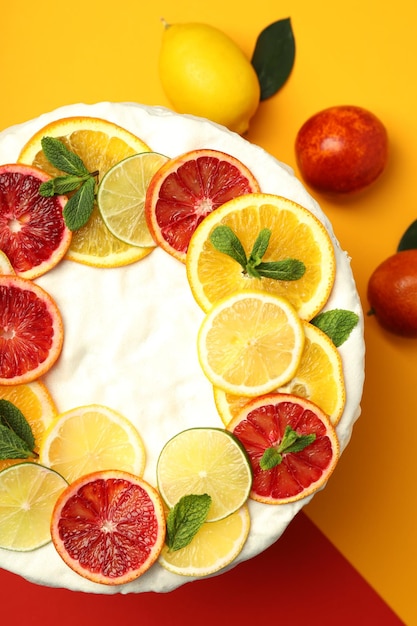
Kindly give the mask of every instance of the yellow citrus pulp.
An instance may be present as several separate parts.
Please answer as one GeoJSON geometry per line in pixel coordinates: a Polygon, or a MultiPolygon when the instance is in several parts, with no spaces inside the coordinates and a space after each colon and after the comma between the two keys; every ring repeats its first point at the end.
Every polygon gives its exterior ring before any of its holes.
{"type": "Polygon", "coordinates": [[[7,468],[0,472],[0,547],[18,551],[27,551],[35,549],[51,541],[50,530],[50,524],[53,508],[58,497],[67,486],[66,480],[57,473],[36,463],[24,462],[7,468]]]}
{"type": "Polygon", "coordinates": [[[99,405],[88,405],[70,410],[57,416],[46,432],[41,443],[39,455],[40,463],[57,471],[70,482],[88,473],[110,469],[115,469],[141,476],[145,466],[145,449],[141,437],[129,420],[117,412],[107,407],[99,405]]]}
{"type": "MultiPolygon", "coordinates": [[[[116,164],[127,157],[139,153],[151,150],[142,140],[123,128],[111,122],[97,118],[87,117],[71,117],[57,120],[50,123],[33,135],[23,148],[19,156],[19,162],[36,165],[53,176],[60,174],[49,162],[42,151],[41,140],[45,136],[61,139],[66,146],[80,157],[89,172],[99,172],[98,181],[116,164]]],[[[72,241],[67,255],[68,259],[89,265],[104,267],[113,267],[125,265],[139,260],[151,252],[153,248],[140,248],[128,245],[113,235],[105,225],[96,206],[92,216],[86,225],[73,233],[72,241]]]]}
{"type": "Polygon", "coordinates": [[[330,295],[335,276],[335,259],[333,245],[325,227],[310,211],[287,199],[269,194],[247,194],[231,200],[208,215],[198,227],[191,238],[186,261],[188,279],[194,296],[199,305],[207,312],[216,301],[232,293],[244,290],[260,290],[286,297],[302,319],[309,321],[320,311],[330,295]],[[247,256],[251,253],[256,237],[263,228],[271,230],[269,244],[262,261],[269,262],[293,258],[305,263],[305,274],[297,280],[286,281],[269,278],[252,278],[242,272],[242,266],[229,256],[215,249],[209,237],[218,225],[229,226],[241,242],[247,256]]]}
{"type": "Polygon", "coordinates": [[[159,562],[164,568],[178,575],[191,576],[206,576],[214,573],[225,567],[233,561],[241,551],[249,533],[250,527],[250,518],[248,509],[246,505],[219,521],[204,523],[189,544],[183,548],[175,551],[170,551],[166,545],[162,549],[159,562]]]}

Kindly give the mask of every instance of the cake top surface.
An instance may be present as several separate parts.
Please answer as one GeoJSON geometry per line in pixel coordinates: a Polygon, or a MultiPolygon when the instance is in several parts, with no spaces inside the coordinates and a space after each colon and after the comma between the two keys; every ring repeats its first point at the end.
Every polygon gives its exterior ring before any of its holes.
{"type": "MultiPolygon", "coordinates": [[[[195,426],[222,426],[213,398],[212,387],[200,369],[196,348],[196,337],[204,315],[191,294],[183,265],[158,248],[137,264],[106,270],[64,261],[36,281],[54,297],[64,318],[65,338],[61,359],[43,379],[61,412],[87,404],[101,404],[111,407],[129,418],[138,429],[145,443],[147,456],[144,478],[154,485],[156,463],[163,445],[179,431],[195,426]]],[[[54,119],[82,115],[100,117],[116,123],[137,135],[156,152],[172,157],[193,149],[212,148],[236,157],[250,169],[259,182],[262,192],[284,196],[309,209],[325,226],[333,241],[336,259],[336,281],[325,309],[343,308],[358,313],[359,322],[346,343],[340,347],[345,379],[346,401],[344,412],[336,428],[342,452],[350,440],[354,423],[359,416],[364,374],[363,369],[364,352],[362,312],[347,254],[340,248],[328,219],[289,168],[258,147],[212,123],[188,116],[179,116],[165,109],[141,106],[131,103],[101,103],[94,105],[73,105],[61,108],[24,124],[15,126],[0,133],[0,163],[15,163],[23,145],[39,129],[54,119]]],[[[108,587],[87,581],[73,572],[60,560],[51,543],[31,553],[18,553],[0,549],[0,566],[37,583],[96,593],[169,591],[191,579],[169,573],[157,564],[137,580],[122,587],[108,587]]],[[[242,552],[232,565],[255,556],[277,540],[296,513],[308,502],[308,498],[294,503],[272,506],[250,501],[251,531],[242,552]]]]}

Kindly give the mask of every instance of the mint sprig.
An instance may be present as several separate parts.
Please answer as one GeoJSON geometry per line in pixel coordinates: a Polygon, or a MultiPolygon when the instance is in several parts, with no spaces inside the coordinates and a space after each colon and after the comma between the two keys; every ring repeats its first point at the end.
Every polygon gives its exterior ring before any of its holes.
{"type": "Polygon", "coordinates": [[[262,259],[265,254],[268,247],[271,235],[271,230],[267,228],[262,229],[259,233],[255,241],[249,257],[247,257],[242,244],[237,236],[229,226],[225,225],[219,225],[213,231],[210,236],[210,240],[213,246],[220,252],[229,256],[241,265],[244,273],[250,277],[259,279],[263,277],[279,280],[283,280],[290,281],[297,280],[303,276],[306,270],[304,263],[296,259],[285,259],[277,261],[263,262],[262,259]]]}
{"type": "Polygon", "coordinates": [[[348,338],[353,330],[359,322],[359,316],[352,311],[343,309],[334,309],[328,311],[322,312],[315,316],[311,321],[312,324],[327,334],[336,347],[340,347],[348,338]]]}
{"type": "Polygon", "coordinates": [[[34,458],[38,456],[34,450],[35,442],[31,428],[23,414],[14,404],[7,400],[1,398],[0,403],[0,460],[11,459],[17,459],[34,458]]]}
{"type": "Polygon", "coordinates": [[[182,497],[174,507],[170,511],[167,518],[167,532],[166,543],[170,551],[176,551],[188,545],[206,520],[212,499],[208,494],[195,495],[191,494],[182,497]]]}
{"type": "Polygon", "coordinates": [[[41,184],[39,190],[40,194],[45,197],[66,194],[75,191],[67,203],[64,210],[64,219],[67,226],[71,231],[78,230],[86,224],[91,216],[94,207],[96,179],[98,172],[90,173],[79,156],[67,148],[61,140],[51,137],[42,137],[41,144],[45,156],[52,165],[59,170],[66,173],[66,175],[60,175],[41,184]]]}
{"type": "Polygon", "coordinates": [[[281,463],[283,459],[283,455],[287,453],[294,453],[302,451],[316,439],[316,435],[313,433],[306,435],[300,435],[287,424],[282,440],[278,446],[272,446],[266,449],[260,461],[260,466],[262,470],[269,470],[275,467],[281,463]]]}

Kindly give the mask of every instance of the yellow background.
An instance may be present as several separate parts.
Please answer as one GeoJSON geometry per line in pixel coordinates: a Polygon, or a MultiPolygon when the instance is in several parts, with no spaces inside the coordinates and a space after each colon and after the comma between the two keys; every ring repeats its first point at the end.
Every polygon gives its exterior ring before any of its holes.
{"type": "MultiPolygon", "coordinates": [[[[342,202],[330,201],[315,194],[333,223],[340,242],[352,257],[352,265],[365,311],[367,281],[374,268],[394,251],[406,227],[417,217],[416,165],[417,157],[417,93],[415,67],[417,58],[416,7],[414,0],[383,3],[372,0],[352,0],[347,3],[304,0],[281,1],[263,0],[243,5],[240,0],[212,0],[207,4],[188,0],[132,1],[80,0],[64,3],[53,0],[24,1],[3,5],[0,26],[0,75],[1,85],[0,130],[65,104],[106,100],[168,105],[158,79],[157,60],[161,34],[160,16],[171,22],[200,21],[215,25],[230,35],[250,57],[259,31],[275,20],[291,17],[297,47],[295,67],[289,81],[278,94],[261,104],[247,137],[296,169],[293,143],[298,129],[309,116],[327,106],[350,103],[371,109],[387,126],[391,148],[389,165],[378,183],[359,197],[342,202]]],[[[354,430],[354,436],[326,490],[306,508],[309,516],[407,624],[417,624],[417,605],[415,598],[417,547],[416,539],[417,425],[417,340],[402,339],[383,332],[372,317],[366,319],[367,365],[362,415],[354,430]]]]}

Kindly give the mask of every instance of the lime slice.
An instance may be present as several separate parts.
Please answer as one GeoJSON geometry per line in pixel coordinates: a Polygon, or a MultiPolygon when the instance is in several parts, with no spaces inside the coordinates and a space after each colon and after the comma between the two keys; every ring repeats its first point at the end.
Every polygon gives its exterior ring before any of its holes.
{"type": "Polygon", "coordinates": [[[152,152],[144,152],[129,157],[121,161],[111,168],[103,178],[98,188],[97,201],[100,213],[104,222],[111,233],[120,240],[127,244],[142,247],[156,246],[155,242],[150,233],[148,228],[144,210],[146,194],[150,180],[163,164],[169,160],[166,156],[152,152]]]}
{"type": "Polygon", "coordinates": [[[51,515],[57,499],[67,486],[65,479],[56,472],[36,463],[24,462],[4,469],[0,474],[0,547],[17,551],[28,551],[33,550],[51,541],[50,529],[51,515]]]}
{"type": "Polygon", "coordinates": [[[157,478],[159,491],[167,506],[171,509],[183,496],[193,494],[197,495],[207,493],[212,500],[206,522],[223,519],[237,510],[245,503],[250,493],[252,482],[252,474],[250,462],[243,447],[237,439],[225,430],[214,428],[194,428],[180,432],[166,443],[159,457],[157,467],[157,478]]]}

